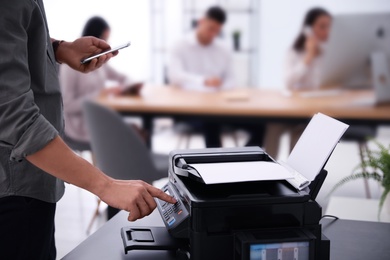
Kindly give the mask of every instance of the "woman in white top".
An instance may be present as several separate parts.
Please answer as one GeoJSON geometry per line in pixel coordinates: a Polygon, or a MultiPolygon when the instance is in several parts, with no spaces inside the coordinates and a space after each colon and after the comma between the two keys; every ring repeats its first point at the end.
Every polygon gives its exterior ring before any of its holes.
{"type": "MultiPolygon", "coordinates": [[[[100,94],[111,94],[118,95],[125,87],[130,85],[130,79],[124,75],[116,71],[107,64],[100,69],[88,74],[79,73],[65,65],[62,65],[60,69],[60,81],[63,95],[65,124],[65,132],[66,136],[79,142],[89,143],[90,140],[83,115],[83,110],[82,106],[84,101],[100,94]],[[118,87],[106,88],[107,81],[113,81],[117,83],[118,87]]],[[[110,34],[110,28],[106,21],[99,17],[93,17],[86,24],[83,31],[83,36],[93,36],[107,41],[110,34]]]]}
{"type": "MultiPolygon", "coordinates": [[[[332,20],[331,14],[323,8],[313,8],[306,15],[301,32],[294,43],[292,48],[288,53],[286,65],[286,85],[288,89],[292,91],[307,90],[314,90],[320,88],[318,80],[318,76],[320,68],[321,58],[323,51],[323,46],[327,41],[330,33],[332,20]]],[[[278,154],[279,140],[282,134],[286,132],[290,133],[290,151],[299,138],[305,126],[304,125],[282,124],[268,124],[265,142],[265,148],[268,154],[275,158],[278,154]]]]}

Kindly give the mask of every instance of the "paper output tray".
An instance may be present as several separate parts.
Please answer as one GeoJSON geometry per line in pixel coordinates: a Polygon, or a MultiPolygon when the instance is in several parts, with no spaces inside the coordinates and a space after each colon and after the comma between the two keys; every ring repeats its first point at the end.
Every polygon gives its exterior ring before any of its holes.
{"type": "Polygon", "coordinates": [[[204,181],[196,169],[192,168],[189,164],[204,163],[211,163],[234,162],[257,161],[268,161],[275,162],[269,155],[262,151],[255,151],[251,152],[237,152],[215,153],[199,153],[195,155],[188,154],[184,155],[180,155],[176,156],[173,160],[173,166],[175,174],[184,177],[203,183],[204,181]]]}
{"type": "Polygon", "coordinates": [[[123,227],[121,230],[121,234],[124,246],[125,251],[126,255],[128,251],[135,250],[176,250],[183,246],[183,242],[174,238],[170,235],[165,227],[123,227]]]}

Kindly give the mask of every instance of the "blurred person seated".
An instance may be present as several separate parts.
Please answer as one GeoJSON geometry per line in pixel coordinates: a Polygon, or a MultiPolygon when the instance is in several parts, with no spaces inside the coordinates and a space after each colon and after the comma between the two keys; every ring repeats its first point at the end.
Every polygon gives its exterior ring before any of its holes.
{"type": "Polygon", "coordinates": [[[195,31],[187,36],[176,44],[173,49],[170,56],[170,61],[168,65],[168,76],[170,83],[183,89],[203,91],[225,89],[234,87],[234,78],[232,66],[232,54],[225,46],[216,39],[220,33],[223,26],[227,18],[225,11],[218,6],[209,8],[203,18],[199,20],[195,31]]]}
{"type": "MultiPolygon", "coordinates": [[[[118,95],[132,92],[132,90],[139,91],[143,84],[133,84],[131,79],[115,70],[109,65],[105,64],[100,69],[88,74],[83,74],[72,69],[66,65],[61,65],[60,70],[59,77],[63,95],[65,124],[65,131],[66,137],[82,143],[89,143],[90,140],[83,114],[83,103],[86,99],[90,99],[100,95],[118,95]],[[114,82],[119,85],[115,87],[106,88],[106,84],[109,80],[114,82]]],[[[102,17],[94,17],[88,20],[83,30],[82,36],[91,36],[108,41],[110,34],[110,28],[107,22],[102,17]]]]}
{"type": "MultiPolygon", "coordinates": [[[[328,11],[322,8],[313,8],[307,13],[303,23],[302,29],[287,56],[287,60],[285,69],[286,73],[286,85],[288,89],[292,91],[309,90],[317,90],[322,86],[319,86],[318,77],[320,71],[321,57],[324,51],[324,46],[328,40],[330,33],[332,22],[332,16],[328,11]]],[[[267,127],[265,142],[265,148],[268,154],[275,158],[277,157],[280,137],[286,132],[290,134],[290,150],[292,150],[304,130],[305,126],[300,124],[268,124],[267,127]]]]}
{"type": "MultiPolygon", "coordinates": [[[[198,21],[195,31],[188,35],[176,44],[171,52],[168,67],[168,75],[169,83],[184,90],[201,91],[216,91],[230,89],[236,86],[233,71],[232,52],[216,39],[221,32],[223,26],[227,20],[227,16],[224,10],[217,6],[208,8],[203,18],[198,21]]],[[[217,122],[210,122],[190,121],[189,124],[203,132],[206,143],[206,147],[221,147],[221,125],[217,122]]],[[[251,138],[247,145],[254,145],[261,146],[264,134],[264,129],[263,125],[253,124],[249,125],[241,124],[234,127],[244,128],[251,133],[251,138]]]]}

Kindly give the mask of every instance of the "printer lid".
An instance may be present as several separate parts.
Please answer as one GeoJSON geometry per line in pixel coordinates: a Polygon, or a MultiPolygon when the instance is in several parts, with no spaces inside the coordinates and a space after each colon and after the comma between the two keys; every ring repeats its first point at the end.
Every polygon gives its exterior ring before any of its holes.
{"type": "Polygon", "coordinates": [[[211,185],[207,185],[181,176],[176,176],[176,181],[175,186],[179,189],[186,189],[185,193],[191,201],[192,205],[207,206],[242,205],[240,206],[249,205],[265,204],[284,203],[300,203],[305,202],[311,199],[310,195],[305,191],[298,191],[288,183],[285,181],[267,181],[253,182],[231,183],[211,185]]]}
{"type": "Polygon", "coordinates": [[[308,193],[304,191],[298,191],[285,181],[258,181],[207,185],[202,181],[202,177],[195,171],[190,168],[186,168],[184,164],[199,163],[207,163],[230,162],[234,161],[239,162],[261,161],[274,162],[273,158],[268,155],[259,147],[245,147],[241,148],[228,148],[185,150],[177,150],[170,153],[170,167],[169,172],[170,176],[170,180],[181,193],[186,189],[186,194],[193,204],[198,204],[204,206],[213,205],[215,206],[232,205],[236,203],[240,205],[260,203],[269,203],[302,202],[307,201],[311,198],[308,193]]]}

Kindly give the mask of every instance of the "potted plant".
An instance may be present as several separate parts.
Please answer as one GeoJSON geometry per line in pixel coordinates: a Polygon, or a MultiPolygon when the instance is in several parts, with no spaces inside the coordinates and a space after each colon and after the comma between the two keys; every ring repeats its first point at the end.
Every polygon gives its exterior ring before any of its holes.
{"type": "Polygon", "coordinates": [[[233,37],[234,50],[236,51],[240,51],[240,42],[241,32],[239,30],[235,30],[232,35],[233,37]]]}
{"type": "Polygon", "coordinates": [[[384,204],[385,200],[388,205],[389,215],[390,213],[390,145],[387,147],[375,141],[375,144],[378,146],[379,150],[375,151],[367,150],[365,154],[364,159],[354,170],[352,174],[340,180],[333,188],[330,193],[331,193],[344,184],[353,180],[360,179],[371,179],[376,181],[380,183],[384,190],[380,198],[379,204],[378,219],[380,218],[380,214],[384,204]]]}

